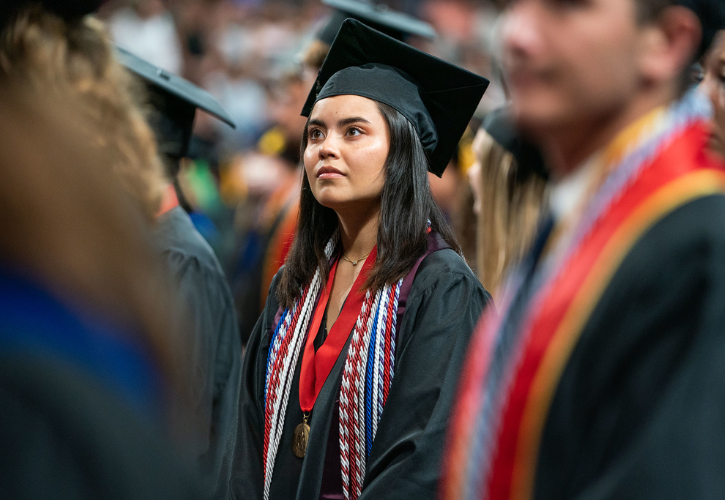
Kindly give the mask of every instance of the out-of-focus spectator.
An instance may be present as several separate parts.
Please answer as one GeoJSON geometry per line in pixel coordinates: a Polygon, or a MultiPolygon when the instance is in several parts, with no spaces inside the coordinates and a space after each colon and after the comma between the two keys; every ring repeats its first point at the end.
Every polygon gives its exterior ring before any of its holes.
{"type": "Polygon", "coordinates": [[[190,347],[187,362],[191,378],[191,403],[199,424],[199,436],[193,443],[193,453],[197,458],[210,497],[226,499],[230,475],[231,445],[236,437],[242,351],[232,296],[223,270],[212,249],[195,228],[180,202],[184,195],[177,181],[181,162],[188,153],[196,109],[203,109],[233,127],[233,121],[208,93],[176,75],[172,75],[126,51],[120,50],[116,54],[127,68],[146,85],[152,110],[149,121],[154,131],[165,167],[165,198],[155,219],[154,236],[178,295],[180,314],[174,323],[174,329],[190,347]]]}
{"type": "Polygon", "coordinates": [[[240,321],[241,341],[246,342],[263,307],[272,279],[284,262],[292,243],[297,223],[302,174],[299,168],[299,153],[305,119],[294,112],[302,109],[310,87],[309,83],[297,73],[289,73],[274,86],[271,93],[272,109],[275,125],[263,135],[258,144],[259,154],[248,156],[245,166],[248,178],[247,185],[260,196],[254,208],[245,203],[238,207],[239,222],[244,221],[246,226],[238,226],[239,243],[231,279],[240,321]],[[272,180],[266,187],[259,185],[254,188],[254,179],[262,165],[270,165],[264,169],[274,171],[274,177],[265,176],[260,178],[272,180]],[[245,217],[242,212],[252,212],[245,217]]]}
{"type": "Polygon", "coordinates": [[[527,251],[535,232],[544,201],[546,172],[537,150],[519,137],[508,115],[507,108],[499,108],[488,115],[476,134],[473,144],[475,161],[468,174],[475,200],[473,208],[478,220],[477,229],[476,272],[484,287],[497,297],[507,272],[527,251]]]}
{"type": "Polygon", "coordinates": [[[169,409],[185,403],[178,390],[186,385],[179,361],[179,343],[171,340],[168,327],[173,313],[164,277],[153,254],[145,211],[155,196],[129,185],[124,172],[144,157],[143,121],[120,90],[121,78],[111,63],[106,72],[96,72],[86,63],[89,56],[100,63],[112,61],[104,33],[92,19],[63,18],[36,5],[17,12],[0,30],[0,162],[5,180],[0,186],[0,211],[3,215],[0,249],[0,434],[0,490],[11,498],[128,498],[153,497],[196,498],[196,480],[169,445],[169,409]]]}

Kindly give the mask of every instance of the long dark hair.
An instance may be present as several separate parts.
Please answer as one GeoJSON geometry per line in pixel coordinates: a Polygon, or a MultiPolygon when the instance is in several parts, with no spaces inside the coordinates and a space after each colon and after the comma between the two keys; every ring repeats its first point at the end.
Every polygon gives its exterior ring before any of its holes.
{"type": "MultiPolygon", "coordinates": [[[[380,219],[377,238],[377,256],[375,264],[364,287],[376,291],[406,276],[417,260],[427,250],[427,230],[429,221],[432,228],[460,255],[460,248],[448,223],[432,197],[427,174],[428,159],[417,134],[410,122],[394,108],[378,102],[378,108],[388,125],[390,133],[389,153],[384,166],[385,181],[381,196],[380,219]]],[[[276,294],[279,303],[284,307],[290,307],[301,294],[301,289],[311,282],[316,269],[321,268],[323,283],[329,273],[329,263],[325,255],[325,246],[338,230],[338,218],[334,210],[322,206],[314,197],[304,169],[303,173],[298,224],[294,241],[286,262],[276,294]]],[[[306,124],[301,144],[302,158],[307,144],[307,128],[306,124]]]]}

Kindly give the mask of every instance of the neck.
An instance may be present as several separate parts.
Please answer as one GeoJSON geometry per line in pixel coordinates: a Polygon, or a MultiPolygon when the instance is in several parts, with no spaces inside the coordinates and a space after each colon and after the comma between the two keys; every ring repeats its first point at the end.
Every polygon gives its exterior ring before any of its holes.
{"type": "Polygon", "coordinates": [[[654,109],[668,104],[674,100],[675,93],[669,88],[665,88],[629,102],[625,107],[619,108],[594,120],[590,120],[585,123],[577,123],[557,131],[546,137],[542,138],[541,143],[554,177],[563,177],[580,167],[585,161],[612,141],[623,130],[630,124],[654,109]]]}
{"type": "Polygon", "coordinates": [[[359,259],[370,253],[376,244],[379,221],[380,206],[377,204],[367,210],[353,210],[342,212],[337,212],[339,224],[341,240],[343,251],[350,259],[359,259]]]}

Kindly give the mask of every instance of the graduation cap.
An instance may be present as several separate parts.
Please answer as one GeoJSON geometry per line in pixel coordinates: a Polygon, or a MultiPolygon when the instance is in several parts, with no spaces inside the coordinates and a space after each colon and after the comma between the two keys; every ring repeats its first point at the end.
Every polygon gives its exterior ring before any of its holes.
{"type": "Polygon", "coordinates": [[[150,103],[156,112],[150,117],[150,123],[157,137],[160,153],[172,158],[181,158],[187,156],[192,133],[192,127],[197,107],[235,128],[235,123],[217,101],[206,91],[186,80],[146,61],[120,47],[116,47],[116,54],[119,61],[129,70],[140,77],[146,84],[148,90],[150,103]]]}
{"type": "Polygon", "coordinates": [[[332,43],[345,19],[350,18],[358,20],[371,27],[401,41],[405,41],[409,35],[413,35],[428,38],[436,38],[437,34],[434,28],[429,24],[406,14],[392,10],[386,4],[375,4],[357,0],[323,0],[323,4],[327,5],[335,10],[322,30],[318,33],[317,38],[328,45],[332,43]]]}
{"type": "Polygon", "coordinates": [[[536,146],[522,138],[515,126],[512,116],[508,107],[502,107],[488,113],[481,124],[481,128],[487,132],[500,146],[513,155],[517,165],[516,177],[520,181],[524,181],[534,174],[546,180],[549,175],[540,151],[536,146]]]}
{"type": "Polygon", "coordinates": [[[702,29],[702,37],[700,45],[696,54],[695,60],[699,60],[708,50],[717,32],[722,29],[725,29],[725,0],[675,0],[675,4],[685,7],[691,10],[696,14],[700,21],[702,29]]]}
{"type": "Polygon", "coordinates": [[[102,0],[2,0],[0,3],[0,21],[4,21],[24,7],[36,4],[42,5],[46,9],[67,20],[79,18],[96,11],[104,1],[102,0]]]}
{"type": "Polygon", "coordinates": [[[358,95],[389,105],[405,116],[414,127],[430,160],[429,171],[441,176],[453,154],[464,131],[489,83],[486,79],[414,48],[375,30],[353,19],[348,19],[343,24],[327,56],[301,114],[308,117],[317,101],[337,95],[358,95]]]}

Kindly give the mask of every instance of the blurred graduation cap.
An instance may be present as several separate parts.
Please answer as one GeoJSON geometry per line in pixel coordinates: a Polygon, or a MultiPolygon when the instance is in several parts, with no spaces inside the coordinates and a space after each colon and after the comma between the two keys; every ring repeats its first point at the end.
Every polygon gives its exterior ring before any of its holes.
{"type": "Polygon", "coordinates": [[[406,117],[416,130],[430,161],[429,170],[438,176],[442,175],[489,83],[485,78],[416,49],[352,19],[347,19],[343,24],[318,75],[317,79],[302,111],[303,116],[309,116],[316,102],[322,99],[338,95],[358,95],[389,105],[406,117]]]}
{"type": "Polygon", "coordinates": [[[483,120],[481,126],[500,146],[513,155],[517,165],[516,177],[520,181],[524,181],[534,174],[546,180],[549,175],[539,149],[535,146],[521,137],[515,126],[508,107],[504,106],[489,112],[483,120]]]}
{"type": "Polygon", "coordinates": [[[725,29],[725,0],[675,0],[674,3],[692,10],[696,14],[700,21],[702,29],[702,37],[700,45],[696,54],[695,60],[699,60],[707,51],[712,43],[717,32],[722,29],[725,29]]]}
{"type": "Polygon", "coordinates": [[[38,0],[34,1],[30,0],[2,0],[0,3],[0,23],[3,23],[22,8],[28,6],[36,4],[42,5],[46,9],[67,20],[79,18],[96,11],[104,1],[102,0],[38,0]]]}
{"type": "Polygon", "coordinates": [[[392,10],[387,5],[369,3],[363,0],[323,0],[323,4],[335,9],[333,13],[326,24],[318,34],[317,38],[326,44],[331,45],[345,19],[350,18],[355,19],[398,40],[404,41],[411,35],[432,39],[438,37],[435,29],[429,24],[406,14],[392,10]]]}
{"type": "Polygon", "coordinates": [[[206,91],[186,80],[146,61],[120,47],[116,47],[116,54],[119,61],[129,70],[140,77],[146,84],[149,94],[150,103],[155,112],[150,118],[151,125],[157,137],[159,152],[171,158],[177,159],[187,156],[191,138],[196,108],[201,109],[222,121],[235,128],[234,121],[214,98],[206,91]]]}

